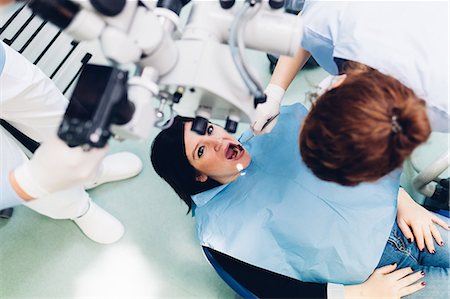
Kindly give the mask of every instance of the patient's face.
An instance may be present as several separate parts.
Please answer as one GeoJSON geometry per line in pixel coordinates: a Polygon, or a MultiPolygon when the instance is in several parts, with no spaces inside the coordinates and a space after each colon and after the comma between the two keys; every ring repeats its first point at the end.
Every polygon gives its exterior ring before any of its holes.
{"type": "Polygon", "coordinates": [[[251,160],[250,154],[244,149],[236,139],[225,131],[222,127],[212,124],[208,124],[207,133],[204,135],[199,135],[191,130],[192,122],[188,122],[185,126],[184,134],[186,155],[191,165],[202,174],[196,179],[203,182],[209,177],[223,184],[230,182],[239,177],[239,171],[248,166],[251,160]]]}

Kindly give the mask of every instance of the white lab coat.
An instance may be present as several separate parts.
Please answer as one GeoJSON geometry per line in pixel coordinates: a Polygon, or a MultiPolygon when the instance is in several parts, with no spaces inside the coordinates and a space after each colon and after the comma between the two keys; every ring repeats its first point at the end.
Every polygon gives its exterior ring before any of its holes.
{"type": "Polygon", "coordinates": [[[412,1],[408,2],[384,1],[307,1],[302,12],[304,23],[304,36],[302,42],[302,47],[310,52],[317,61],[325,70],[334,75],[338,73],[337,67],[333,60],[334,57],[359,62],[365,64],[397,79],[404,84],[414,90],[416,94],[427,102],[428,115],[434,131],[449,131],[449,43],[448,13],[449,5],[447,1],[412,1]]]}
{"type": "MultiPolygon", "coordinates": [[[[35,66],[14,50],[0,41],[0,46],[4,51],[4,56],[0,55],[0,118],[7,121],[23,133],[37,141],[41,142],[55,133],[69,101],[61,93],[50,79],[35,66]]],[[[84,213],[89,205],[89,195],[80,187],[55,193],[49,196],[35,200],[25,204],[32,209],[40,213],[55,219],[73,219],[84,213]]],[[[26,156],[14,139],[9,136],[2,127],[0,133],[1,159],[1,175],[6,176],[12,170],[26,160],[26,156]]]]}

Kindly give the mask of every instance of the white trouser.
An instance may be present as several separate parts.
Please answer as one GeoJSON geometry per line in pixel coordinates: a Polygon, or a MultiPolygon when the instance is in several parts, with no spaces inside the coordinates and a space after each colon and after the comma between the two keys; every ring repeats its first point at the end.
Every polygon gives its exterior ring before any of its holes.
{"type": "MultiPolygon", "coordinates": [[[[2,43],[6,53],[5,65],[0,76],[0,118],[7,121],[23,133],[37,141],[41,142],[50,136],[56,134],[56,130],[68,104],[68,100],[63,96],[52,81],[35,66],[15,51],[2,43]]],[[[83,214],[89,206],[89,196],[83,188],[77,187],[52,194],[44,198],[34,200],[26,204],[30,208],[46,216],[57,219],[75,218],[83,214]]],[[[0,133],[2,151],[0,164],[2,175],[5,175],[17,166],[24,162],[27,157],[13,139],[2,129],[0,133]]]]}

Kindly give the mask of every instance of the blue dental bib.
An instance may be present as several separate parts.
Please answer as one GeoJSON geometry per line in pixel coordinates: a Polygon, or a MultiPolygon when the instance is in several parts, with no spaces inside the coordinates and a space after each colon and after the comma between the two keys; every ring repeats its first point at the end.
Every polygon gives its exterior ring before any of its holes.
{"type": "MultiPolygon", "coordinates": [[[[202,244],[246,262],[290,277],[310,282],[330,282],[348,284],[360,283],[366,280],[378,264],[395,219],[400,170],[396,171],[373,183],[363,183],[355,187],[347,187],[321,180],[315,177],[302,161],[298,146],[299,129],[307,111],[301,104],[283,107],[277,124],[272,133],[254,138],[245,146],[252,156],[252,160],[242,176],[230,183],[193,196],[196,207],[195,214],[198,236],[202,244]]],[[[245,140],[251,135],[249,130],[240,139],[245,140]]]]}

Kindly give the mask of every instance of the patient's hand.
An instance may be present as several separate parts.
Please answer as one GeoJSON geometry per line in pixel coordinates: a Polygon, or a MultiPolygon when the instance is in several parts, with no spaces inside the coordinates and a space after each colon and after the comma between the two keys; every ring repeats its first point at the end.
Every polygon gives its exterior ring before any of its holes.
{"type": "Polygon", "coordinates": [[[396,264],[393,265],[389,265],[376,269],[364,283],[357,285],[345,286],[344,290],[345,294],[345,298],[398,298],[409,295],[425,287],[425,282],[416,282],[424,276],[423,272],[419,272],[413,273],[412,268],[403,268],[395,271],[396,264]]]}
{"type": "Polygon", "coordinates": [[[415,202],[403,188],[400,188],[398,196],[398,201],[397,222],[399,227],[403,233],[411,242],[415,239],[418,247],[421,251],[426,247],[430,253],[434,253],[435,249],[433,239],[433,237],[440,246],[445,245],[435,224],[441,225],[444,229],[449,230],[449,225],[444,221],[421,206],[415,202]]]}

